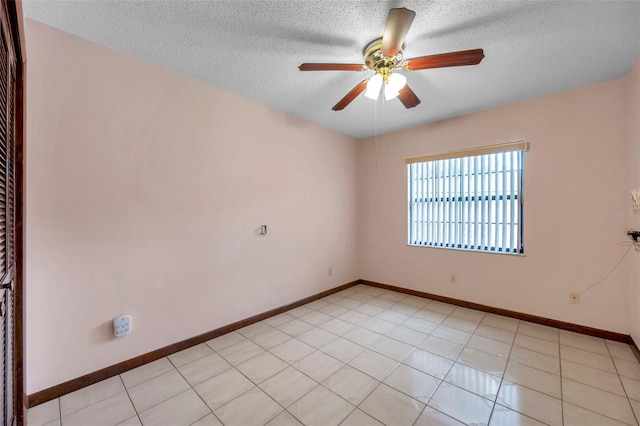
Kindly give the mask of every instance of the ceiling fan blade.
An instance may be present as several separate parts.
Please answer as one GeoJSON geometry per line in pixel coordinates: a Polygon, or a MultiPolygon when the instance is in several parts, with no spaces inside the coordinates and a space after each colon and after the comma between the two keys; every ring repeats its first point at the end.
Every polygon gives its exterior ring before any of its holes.
{"type": "Polygon", "coordinates": [[[446,67],[472,65],[475,65],[481,62],[484,57],[483,49],[475,49],[471,50],[461,51],[434,55],[412,58],[405,61],[402,66],[405,70],[417,70],[446,67]]]}
{"type": "Polygon", "coordinates": [[[368,78],[359,83],[331,109],[335,111],[339,111],[343,109],[347,106],[362,92],[366,89],[368,78]]]}
{"type": "Polygon", "coordinates": [[[401,49],[408,31],[415,16],[415,12],[405,8],[395,8],[390,10],[388,16],[382,38],[381,52],[386,56],[395,56],[401,49]]]}
{"type": "Polygon", "coordinates": [[[298,67],[300,71],[361,71],[366,69],[365,65],[361,64],[348,64],[326,63],[303,63],[298,67]]]}
{"type": "Polygon", "coordinates": [[[415,94],[411,88],[406,84],[399,92],[398,98],[407,109],[417,106],[421,101],[415,94]]]}

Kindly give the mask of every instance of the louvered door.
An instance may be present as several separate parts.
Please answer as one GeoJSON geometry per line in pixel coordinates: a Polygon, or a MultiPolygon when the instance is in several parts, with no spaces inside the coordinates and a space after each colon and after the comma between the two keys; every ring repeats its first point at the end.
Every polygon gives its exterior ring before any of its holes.
{"type": "Polygon", "coordinates": [[[15,371],[14,356],[15,334],[15,290],[16,226],[15,216],[16,208],[15,154],[16,150],[15,124],[16,58],[7,5],[3,0],[0,37],[0,315],[0,334],[2,346],[0,350],[2,373],[1,377],[3,397],[1,410],[3,425],[13,425],[15,421],[15,371]]]}

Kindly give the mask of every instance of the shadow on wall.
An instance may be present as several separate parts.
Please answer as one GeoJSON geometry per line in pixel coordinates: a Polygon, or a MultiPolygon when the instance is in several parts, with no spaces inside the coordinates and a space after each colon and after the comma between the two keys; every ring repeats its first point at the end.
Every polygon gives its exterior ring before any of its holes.
{"type": "Polygon", "coordinates": [[[113,332],[113,320],[109,320],[100,324],[93,329],[90,335],[91,343],[102,343],[112,341],[118,339],[113,332]]]}
{"type": "Polygon", "coordinates": [[[290,127],[299,128],[305,128],[309,127],[311,123],[307,121],[292,114],[286,112],[280,111],[270,108],[265,107],[265,111],[268,112],[272,119],[279,124],[283,123],[290,127]]]}

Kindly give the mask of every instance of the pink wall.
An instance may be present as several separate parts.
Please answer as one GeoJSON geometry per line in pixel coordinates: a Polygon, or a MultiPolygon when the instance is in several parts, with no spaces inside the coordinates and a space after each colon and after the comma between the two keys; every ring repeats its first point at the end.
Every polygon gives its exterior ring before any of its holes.
{"type": "MultiPolygon", "coordinates": [[[[629,148],[628,163],[629,179],[628,188],[631,189],[640,187],[640,59],[637,60],[632,71],[628,77],[628,136],[629,148]]],[[[629,314],[630,333],[637,345],[640,344],[640,249],[630,253],[629,272],[629,314]]],[[[636,230],[640,229],[640,216],[630,216],[628,226],[636,230]]]]}
{"type": "MultiPolygon", "coordinates": [[[[386,135],[364,141],[360,146],[359,199],[360,222],[359,269],[361,278],[493,306],[623,333],[629,333],[627,264],[622,265],[600,286],[583,294],[579,305],[569,304],[569,293],[580,291],[595,283],[608,272],[627,249],[617,244],[626,240],[627,217],[608,216],[607,211],[629,210],[626,129],[626,98],[627,80],[623,78],[386,135]],[[531,149],[525,156],[524,197],[525,210],[525,256],[504,255],[407,246],[407,191],[405,158],[525,139],[531,143],[531,149]],[[457,284],[449,284],[449,274],[457,274],[457,284]]],[[[423,108],[438,108],[426,102],[423,108]]]]}
{"type": "Polygon", "coordinates": [[[32,21],[26,21],[28,55],[27,250],[27,390],[29,394],[144,353],[353,280],[357,279],[355,248],[357,166],[358,141],[32,21]],[[134,333],[121,339],[110,338],[110,320],[122,313],[133,314],[134,333]],[[255,233],[261,224],[268,224],[269,234],[262,238],[255,233]]]}

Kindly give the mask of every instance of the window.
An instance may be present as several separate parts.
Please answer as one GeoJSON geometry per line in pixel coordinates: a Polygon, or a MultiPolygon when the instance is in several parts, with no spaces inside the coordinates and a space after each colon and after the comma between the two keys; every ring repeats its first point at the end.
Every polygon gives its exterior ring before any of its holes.
{"type": "Polygon", "coordinates": [[[408,245],[503,253],[524,253],[522,222],[523,218],[522,180],[524,160],[524,152],[528,150],[528,142],[517,142],[422,157],[406,159],[408,178],[408,245]]]}

